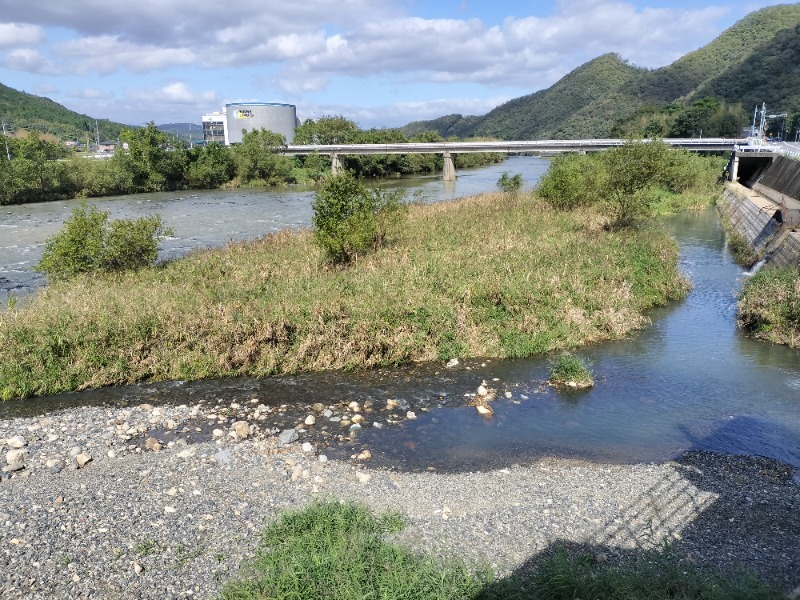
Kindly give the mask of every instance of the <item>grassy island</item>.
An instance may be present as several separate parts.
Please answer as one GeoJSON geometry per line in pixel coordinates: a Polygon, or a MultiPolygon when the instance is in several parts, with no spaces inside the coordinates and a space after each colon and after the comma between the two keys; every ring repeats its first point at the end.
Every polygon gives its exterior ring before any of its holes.
{"type": "Polygon", "coordinates": [[[327,369],[352,369],[456,357],[522,357],[622,337],[647,323],[646,309],[684,296],[687,285],[676,267],[677,245],[657,227],[608,231],[601,210],[591,207],[561,213],[531,194],[493,193],[446,203],[412,206],[405,226],[389,246],[344,268],[325,263],[310,231],[276,233],[254,242],[233,244],[221,249],[200,252],[162,266],[119,275],[86,276],[50,285],[30,302],[0,314],[0,394],[7,399],[146,380],[190,379],[244,375],[263,376],[327,369]]]}

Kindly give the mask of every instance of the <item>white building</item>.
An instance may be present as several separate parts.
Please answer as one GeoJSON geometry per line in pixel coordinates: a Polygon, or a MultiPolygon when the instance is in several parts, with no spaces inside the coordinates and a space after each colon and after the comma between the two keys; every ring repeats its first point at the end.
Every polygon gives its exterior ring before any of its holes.
{"type": "Polygon", "coordinates": [[[202,119],[204,142],[209,143],[214,142],[223,143],[227,145],[241,143],[244,132],[264,129],[283,135],[287,144],[291,144],[294,139],[295,128],[300,124],[296,114],[296,109],[295,105],[276,103],[254,103],[231,103],[224,106],[222,111],[203,115],[202,119]]]}

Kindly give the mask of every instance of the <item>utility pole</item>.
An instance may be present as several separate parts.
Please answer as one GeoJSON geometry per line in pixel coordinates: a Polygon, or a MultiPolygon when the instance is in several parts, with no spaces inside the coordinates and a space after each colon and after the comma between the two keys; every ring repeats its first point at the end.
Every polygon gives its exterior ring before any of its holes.
{"type": "Polygon", "coordinates": [[[6,123],[4,119],[2,122],[3,137],[4,139],[7,156],[8,161],[10,162],[11,158],[8,143],[6,129],[6,123]]]}

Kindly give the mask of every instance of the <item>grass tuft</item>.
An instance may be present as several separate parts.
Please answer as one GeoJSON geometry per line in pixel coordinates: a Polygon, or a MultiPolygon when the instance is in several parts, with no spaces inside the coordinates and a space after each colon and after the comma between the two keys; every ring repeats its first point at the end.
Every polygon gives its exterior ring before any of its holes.
{"type": "Polygon", "coordinates": [[[565,386],[582,389],[592,387],[594,384],[593,374],[590,368],[592,364],[588,361],[569,353],[563,353],[552,361],[549,376],[549,382],[554,385],[565,386]]]}

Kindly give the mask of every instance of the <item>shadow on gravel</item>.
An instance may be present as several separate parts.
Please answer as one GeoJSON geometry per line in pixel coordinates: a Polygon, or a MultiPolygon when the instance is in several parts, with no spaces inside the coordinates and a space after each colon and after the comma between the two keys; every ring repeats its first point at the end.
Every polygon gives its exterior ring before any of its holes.
{"type": "MultiPolygon", "coordinates": [[[[580,598],[589,585],[594,585],[596,597],[622,597],[611,594],[614,583],[613,569],[618,566],[629,567],[649,589],[660,589],[659,577],[667,577],[665,597],[696,597],[687,593],[703,574],[714,573],[733,586],[723,597],[750,598],[780,597],[800,598],[800,474],[793,474],[793,467],[773,459],[724,453],[735,451],[736,432],[758,423],[748,418],[732,420],[703,439],[694,440],[694,447],[715,448],[716,452],[692,449],[676,460],[676,468],[629,505],[619,507],[619,513],[585,535],[586,543],[557,540],[543,552],[531,557],[510,576],[487,587],[478,598],[534,598],[538,582],[555,578],[564,589],[548,591],[547,598],[580,598]],[[754,576],[784,591],[775,595],[764,595],[748,576],[754,576]]],[[[644,592],[628,589],[624,597],[642,597],[644,592]]]]}

